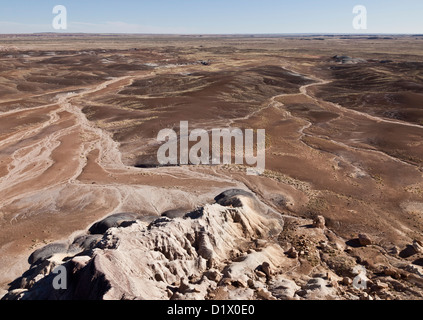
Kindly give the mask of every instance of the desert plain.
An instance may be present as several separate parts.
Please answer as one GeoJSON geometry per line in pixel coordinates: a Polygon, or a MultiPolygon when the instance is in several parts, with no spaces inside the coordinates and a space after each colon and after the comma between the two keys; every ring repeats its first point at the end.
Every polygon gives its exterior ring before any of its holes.
{"type": "MultiPolygon", "coordinates": [[[[54,242],[69,241],[101,219],[115,213],[131,213],[140,220],[150,222],[167,212],[192,212],[213,202],[214,197],[225,190],[242,189],[251,193],[260,204],[257,213],[283,220],[278,236],[265,240],[281,247],[286,254],[267,264],[260,260],[261,271],[253,269],[249,279],[229,281],[231,273],[223,266],[214,266],[220,276],[207,274],[207,281],[216,280],[200,299],[269,299],[285,297],[303,299],[422,299],[423,292],[423,36],[302,35],[266,36],[184,36],[39,34],[35,35],[0,35],[0,292],[16,298],[31,292],[32,284],[16,285],[16,280],[31,267],[28,258],[34,251],[54,242]],[[189,121],[190,129],[235,128],[266,129],[266,167],[261,175],[246,175],[246,165],[197,165],[159,166],[157,160],[157,133],[164,128],[178,130],[180,121],[189,121]],[[364,267],[370,284],[365,291],[352,286],[354,266],[364,267]],[[280,295],[272,285],[276,274],[287,277],[293,292],[280,295]],[[323,279],[329,289],[313,292],[312,279],[323,279]],[[313,228],[313,222],[322,218],[325,226],[313,228]],[[266,265],[271,265],[274,279],[266,271],[266,265]],[[265,283],[263,288],[254,281],[265,283]]],[[[180,289],[186,282],[161,276],[152,276],[154,281],[167,283],[168,298],[183,298],[187,291],[180,289]]],[[[255,249],[247,243],[226,254],[226,266],[255,249]]],[[[124,296],[122,287],[108,298],[148,298],[148,293],[134,290],[124,296]]],[[[190,279],[192,286],[201,285],[201,276],[190,279]]],[[[153,291],[151,298],[163,298],[160,292],[153,291]]],[[[251,243],[261,240],[258,231],[251,243]]],[[[113,228],[108,236],[123,228],[113,228]]]]}

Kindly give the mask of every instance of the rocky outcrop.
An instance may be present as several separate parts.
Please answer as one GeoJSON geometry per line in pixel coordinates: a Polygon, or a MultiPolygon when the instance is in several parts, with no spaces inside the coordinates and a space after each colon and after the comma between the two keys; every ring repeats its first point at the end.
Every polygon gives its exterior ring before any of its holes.
{"type": "MultiPolygon", "coordinates": [[[[357,263],[360,259],[352,249],[346,250],[339,244],[344,241],[326,228],[323,217],[315,219],[314,228],[309,228],[311,220],[282,216],[269,209],[251,193],[244,190],[232,189],[222,193],[215,198],[215,202],[181,215],[182,209],[176,209],[152,220],[148,217],[141,217],[126,213],[113,215],[94,224],[86,234],[82,234],[67,242],[53,243],[35,251],[30,257],[31,268],[11,284],[9,291],[3,298],[8,300],[59,299],[142,299],[155,300],[220,299],[375,299],[399,297],[392,291],[413,292],[414,297],[420,295],[419,290],[409,291],[410,285],[402,280],[408,273],[415,284],[420,284],[421,270],[408,265],[402,271],[391,266],[370,265],[365,263],[369,269],[357,263]],[[64,287],[57,288],[58,277],[65,275],[61,280],[64,287]],[[386,270],[398,270],[397,275],[386,270]],[[289,226],[284,230],[286,220],[289,226]]],[[[363,250],[374,250],[374,246],[357,247],[363,250]]]]}
{"type": "MultiPolygon", "coordinates": [[[[120,299],[124,298],[151,299],[168,299],[171,291],[174,299],[180,298],[180,294],[194,298],[205,298],[208,289],[217,286],[218,276],[209,276],[213,270],[221,270],[227,279],[247,279],[243,274],[247,268],[252,274],[257,266],[269,261],[265,266],[269,269],[271,263],[274,267],[284,255],[280,247],[270,244],[260,252],[254,252],[241,259],[240,253],[250,247],[258,239],[267,239],[280,233],[283,227],[283,220],[264,216],[255,211],[254,197],[250,194],[234,191],[227,194],[222,194],[218,200],[228,206],[223,206],[218,203],[207,205],[180,218],[172,219],[166,216],[161,217],[148,224],[140,220],[132,221],[134,217],[128,214],[114,215],[94,224],[89,230],[94,234],[76,238],[70,246],[60,243],[51,244],[34,252],[29,260],[33,266],[21,279],[37,279],[27,291],[22,291],[18,297],[25,299],[49,299],[53,298],[70,299],[120,299]],[[52,289],[52,282],[55,274],[43,271],[43,279],[39,279],[39,266],[41,262],[48,265],[51,269],[57,265],[58,256],[68,256],[64,264],[68,274],[68,289],[62,292],[52,289]],[[191,291],[182,279],[197,280],[196,284],[190,285],[191,291]],[[106,232],[99,240],[95,234],[106,232]],[[229,260],[232,264],[225,266],[229,260]]],[[[20,288],[21,280],[11,291],[20,288]]]]}

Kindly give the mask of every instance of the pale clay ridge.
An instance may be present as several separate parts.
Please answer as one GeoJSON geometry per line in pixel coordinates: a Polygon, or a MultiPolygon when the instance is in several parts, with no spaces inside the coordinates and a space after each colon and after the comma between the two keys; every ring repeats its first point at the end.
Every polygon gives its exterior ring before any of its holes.
{"type": "Polygon", "coordinates": [[[253,274],[257,266],[267,261],[274,270],[279,261],[284,255],[281,247],[271,243],[259,252],[253,252],[239,261],[226,265],[225,261],[230,261],[231,255],[235,252],[251,246],[251,242],[260,239],[264,240],[278,235],[282,230],[283,222],[279,219],[262,216],[255,210],[256,206],[254,199],[242,196],[237,197],[242,201],[243,207],[230,208],[215,204],[208,205],[187,217],[170,220],[166,218],[159,218],[149,226],[144,222],[139,221],[127,228],[111,228],[90,256],[77,256],[65,265],[71,273],[70,287],[61,298],[59,291],[52,290],[47,283],[52,279],[48,275],[64,256],[59,254],[49,259],[49,267],[43,268],[44,275],[33,275],[38,281],[29,291],[21,291],[18,297],[24,299],[67,298],[124,299],[171,299],[169,287],[176,283],[182,285],[183,279],[194,278],[202,279],[201,283],[185,290],[172,292],[172,299],[204,299],[209,289],[217,286],[216,279],[209,280],[222,272],[230,279],[248,282],[248,274],[253,274]],[[92,286],[88,291],[82,293],[81,288],[92,286]]]}
{"type": "MultiPolygon", "coordinates": [[[[365,269],[345,253],[345,241],[326,228],[324,217],[318,216],[310,227],[297,229],[300,242],[307,251],[308,257],[291,245],[285,246],[279,239],[285,234],[284,224],[290,217],[282,217],[275,213],[270,213],[253,195],[243,190],[227,190],[215,198],[216,202],[176,218],[161,217],[149,223],[142,219],[111,228],[102,235],[85,235],[86,241],[80,241],[84,235],[78,235],[66,242],[49,245],[34,252],[37,261],[30,257],[32,267],[14,282],[3,300],[73,299],[152,300],[186,300],[223,299],[236,300],[263,299],[267,300],[332,299],[372,299],[367,292],[371,292],[374,297],[393,297],[389,285],[398,286],[398,281],[387,277],[369,283],[369,291],[354,287],[352,279],[365,269]],[[65,266],[67,275],[67,290],[55,290],[52,285],[57,273],[51,273],[60,265],[65,266]],[[318,263],[306,273],[302,267],[306,260],[314,256],[318,263]]],[[[409,278],[420,286],[423,282],[416,276],[410,273],[409,278]]],[[[410,272],[417,274],[423,271],[416,266],[410,272]]],[[[308,220],[297,219],[300,225],[309,224],[308,220]]]]}

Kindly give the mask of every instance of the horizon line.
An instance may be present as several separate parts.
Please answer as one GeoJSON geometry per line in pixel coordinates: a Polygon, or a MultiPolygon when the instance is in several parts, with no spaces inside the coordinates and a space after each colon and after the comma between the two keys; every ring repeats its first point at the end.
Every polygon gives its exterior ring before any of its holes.
{"type": "Polygon", "coordinates": [[[185,36],[256,36],[271,35],[275,36],[290,35],[297,35],[320,36],[372,36],[381,35],[388,36],[386,35],[397,36],[423,36],[423,33],[342,33],[320,32],[301,32],[279,33],[120,33],[94,32],[43,32],[21,33],[4,33],[0,32],[0,35],[162,35],[185,36]]]}

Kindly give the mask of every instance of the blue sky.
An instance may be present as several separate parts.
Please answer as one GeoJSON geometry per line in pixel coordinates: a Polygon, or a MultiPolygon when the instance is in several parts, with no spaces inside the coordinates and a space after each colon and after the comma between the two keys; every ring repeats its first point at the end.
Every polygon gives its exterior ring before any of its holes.
{"type": "Polygon", "coordinates": [[[0,0],[0,33],[56,32],[51,25],[54,17],[52,10],[55,5],[63,5],[67,8],[68,20],[67,32],[124,33],[165,33],[208,34],[277,33],[423,33],[423,0],[295,0],[159,0],[84,0],[0,0]],[[367,30],[354,30],[352,23],[354,16],[352,10],[355,5],[364,5],[367,9],[367,30]]]}

